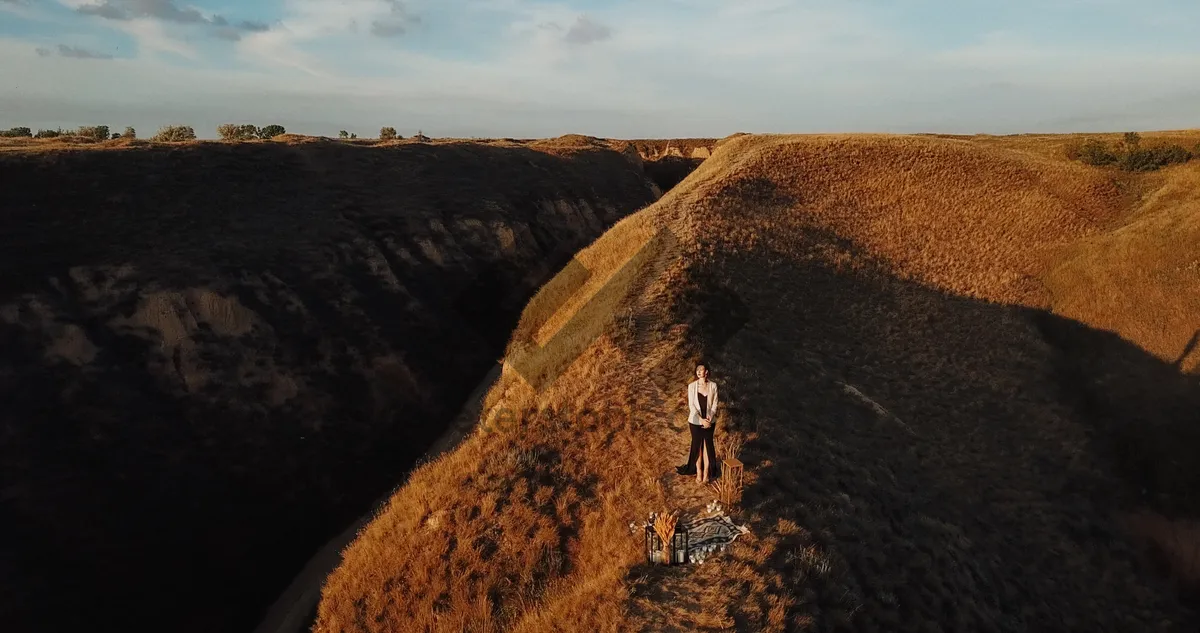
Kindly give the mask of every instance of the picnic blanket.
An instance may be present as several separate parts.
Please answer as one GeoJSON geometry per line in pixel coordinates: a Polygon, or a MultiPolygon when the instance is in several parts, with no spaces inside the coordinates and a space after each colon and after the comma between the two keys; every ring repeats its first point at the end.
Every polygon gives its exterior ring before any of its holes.
{"type": "Polygon", "coordinates": [[[722,545],[727,545],[731,543],[739,536],[750,531],[746,528],[736,525],[727,515],[722,514],[714,516],[698,519],[687,524],[689,547],[699,549],[707,546],[722,545]]]}
{"type": "MultiPolygon", "coordinates": [[[[740,536],[751,532],[746,525],[739,526],[728,516],[724,513],[721,505],[714,500],[698,518],[679,523],[688,530],[688,563],[702,563],[711,554],[721,551],[740,536]]],[[[641,523],[630,523],[629,528],[634,534],[650,529],[655,515],[651,514],[649,519],[641,523]]]]}
{"type": "Polygon", "coordinates": [[[688,540],[689,562],[701,563],[709,554],[722,550],[740,536],[749,532],[748,527],[735,524],[728,516],[722,513],[718,513],[711,516],[700,518],[685,524],[688,531],[688,540]]]}

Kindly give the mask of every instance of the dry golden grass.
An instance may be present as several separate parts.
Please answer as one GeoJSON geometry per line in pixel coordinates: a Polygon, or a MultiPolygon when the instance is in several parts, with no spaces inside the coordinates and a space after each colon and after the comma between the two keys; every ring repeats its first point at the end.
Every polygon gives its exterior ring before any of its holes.
{"type": "Polygon", "coordinates": [[[38,139],[26,137],[18,138],[0,138],[0,152],[11,151],[26,153],[46,150],[67,149],[86,149],[90,150],[113,149],[132,147],[142,147],[152,144],[148,139],[123,139],[98,140],[88,137],[68,136],[38,139]]]}
{"type": "Polygon", "coordinates": [[[1137,202],[1118,227],[1072,245],[1045,276],[1046,285],[1052,292],[1055,311],[1098,327],[1117,332],[1164,359],[1175,361],[1186,371],[1200,370],[1200,353],[1184,354],[1190,341],[1200,329],[1200,219],[1200,163],[1173,167],[1147,178],[1149,194],[1137,202]]]}
{"type": "MultiPolygon", "coordinates": [[[[960,295],[1043,306],[1047,298],[1037,279],[1058,247],[1096,231],[1118,211],[1118,192],[1105,175],[1085,167],[1009,151],[984,149],[968,143],[909,137],[832,136],[797,139],[789,137],[748,137],[733,141],[731,150],[741,155],[718,195],[738,195],[774,184],[772,195],[792,199],[820,224],[894,266],[903,275],[960,295]]],[[[742,238],[753,244],[754,235],[742,238]]]]}
{"type": "MultiPolygon", "coordinates": [[[[976,144],[1014,150],[1055,159],[1061,159],[1068,145],[1086,139],[1095,139],[1108,143],[1120,143],[1124,134],[1120,132],[1107,133],[1054,135],[1050,134],[1025,134],[1005,136],[978,135],[971,137],[962,137],[976,144]]],[[[1186,130],[1140,132],[1143,147],[1163,144],[1178,144],[1190,149],[1200,142],[1200,130],[1186,130]]]]}
{"type": "Polygon", "coordinates": [[[1184,493],[1196,474],[1169,446],[1200,447],[1200,439],[1172,434],[1200,407],[1195,380],[1171,365],[1187,346],[1189,301],[1200,293],[1197,276],[1156,274],[1186,260],[1188,235],[1169,235],[1195,221],[1185,168],[1136,179],[1070,163],[1030,138],[977,139],[873,136],[735,137],[654,206],[617,224],[530,301],[511,339],[502,376],[489,394],[479,430],[458,452],[422,468],[360,535],[324,588],[315,631],[636,631],[967,630],[1194,631],[1198,619],[1154,570],[1116,515],[1171,497],[1171,508],[1197,510],[1184,493]],[[694,514],[713,494],[671,470],[686,452],[684,387],[702,357],[723,389],[717,441],[742,440],[747,490],[735,516],[753,531],[705,566],[659,567],[646,564],[628,524],[664,508],[694,514]],[[1142,249],[1148,271],[1122,272],[1128,262],[1108,253],[1110,242],[1142,249]],[[1131,436],[1145,436],[1133,459],[1119,451],[1131,436]],[[1130,187],[1158,193],[1131,208],[1130,187]]]}
{"type": "MultiPolygon", "coordinates": [[[[389,505],[345,554],[345,562],[326,584],[319,630],[379,628],[386,630],[560,630],[567,627],[615,632],[626,616],[624,570],[636,562],[638,551],[627,546],[629,520],[644,507],[666,504],[664,485],[653,476],[613,477],[617,472],[653,473],[662,458],[632,430],[653,424],[644,414],[653,396],[637,385],[607,382],[613,369],[629,363],[606,334],[593,342],[595,331],[572,324],[605,323],[635,275],[621,272],[631,247],[654,242],[652,215],[642,215],[617,224],[610,234],[623,237],[616,248],[586,248],[579,257],[593,274],[581,284],[603,299],[599,302],[567,302],[563,317],[553,307],[581,283],[549,284],[528,305],[517,331],[525,333],[510,349],[530,344],[552,319],[564,329],[543,364],[566,368],[544,393],[536,394],[510,361],[485,401],[485,425],[454,454],[418,469],[389,505]],[[458,494],[469,487],[476,502],[463,506],[458,494]],[[580,346],[586,349],[579,362],[569,362],[580,346]],[[379,582],[396,591],[377,592],[379,582]],[[505,410],[515,415],[505,424],[505,410]],[[562,443],[565,434],[576,440],[562,443]]],[[[634,263],[642,275],[665,264],[659,252],[634,263]]]]}

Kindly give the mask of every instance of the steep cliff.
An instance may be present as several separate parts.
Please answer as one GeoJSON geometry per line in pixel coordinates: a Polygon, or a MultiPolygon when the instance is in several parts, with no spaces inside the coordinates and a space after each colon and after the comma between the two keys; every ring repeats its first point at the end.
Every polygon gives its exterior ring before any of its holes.
{"type": "Polygon", "coordinates": [[[0,617],[15,630],[74,630],[97,622],[188,631],[247,630],[314,549],[388,490],[433,440],[479,378],[493,367],[526,299],[576,252],[617,220],[655,200],[656,193],[637,162],[607,148],[569,143],[444,143],[370,147],[307,141],[242,144],[201,143],[96,149],[62,146],[0,153],[5,189],[0,201],[0,434],[0,499],[3,509],[0,617]]]}

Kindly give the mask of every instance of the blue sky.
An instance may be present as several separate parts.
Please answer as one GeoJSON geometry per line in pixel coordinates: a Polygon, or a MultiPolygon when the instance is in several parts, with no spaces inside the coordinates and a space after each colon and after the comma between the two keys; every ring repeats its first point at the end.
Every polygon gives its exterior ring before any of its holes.
{"type": "Polygon", "coordinates": [[[1188,0],[585,0],[0,0],[0,127],[135,126],[143,136],[166,124],[191,124],[201,137],[212,137],[222,122],[280,123],[299,133],[333,135],[343,129],[370,137],[389,124],[405,135],[534,137],[576,133],[613,137],[723,136],[735,132],[934,132],[973,133],[1200,128],[1200,3],[1188,0]]]}

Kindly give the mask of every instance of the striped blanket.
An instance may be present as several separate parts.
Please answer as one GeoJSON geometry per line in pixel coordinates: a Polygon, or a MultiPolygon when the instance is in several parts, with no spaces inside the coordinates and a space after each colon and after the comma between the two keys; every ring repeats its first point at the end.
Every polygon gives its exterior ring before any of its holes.
{"type": "Polygon", "coordinates": [[[750,531],[746,526],[738,526],[727,516],[723,514],[717,514],[712,516],[701,518],[685,524],[688,531],[688,549],[690,562],[700,563],[710,554],[721,550],[734,541],[737,537],[750,531]]]}

